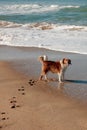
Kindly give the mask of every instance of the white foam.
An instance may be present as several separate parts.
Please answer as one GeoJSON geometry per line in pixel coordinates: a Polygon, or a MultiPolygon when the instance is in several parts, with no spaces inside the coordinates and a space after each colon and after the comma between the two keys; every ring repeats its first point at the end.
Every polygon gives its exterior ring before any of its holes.
{"type": "Polygon", "coordinates": [[[30,46],[46,48],[53,50],[59,51],[70,52],[85,54],[87,54],[87,27],[83,26],[73,26],[75,25],[70,26],[66,25],[67,26],[60,25],[62,26],[58,25],[45,23],[38,24],[36,23],[34,24],[29,24],[21,25],[16,27],[15,28],[13,23],[13,27],[8,27],[8,28],[4,26],[0,28],[0,45],[20,46],[25,46],[30,47],[30,46]],[[43,26],[51,27],[53,28],[48,28],[43,30],[42,27],[45,27],[43,26]],[[14,26],[14,30],[13,28],[14,26]]]}
{"type": "Polygon", "coordinates": [[[52,5],[47,5],[33,4],[15,4],[13,5],[0,5],[0,14],[24,14],[37,13],[41,13],[51,11],[58,10],[66,8],[78,8],[81,6],[72,6],[70,5],[66,6],[52,5]]]}
{"type": "Polygon", "coordinates": [[[79,8],[81,6],[76,6],[68,5],[66,6],[60,6],[60,9],[69,8],[79,8]]]}

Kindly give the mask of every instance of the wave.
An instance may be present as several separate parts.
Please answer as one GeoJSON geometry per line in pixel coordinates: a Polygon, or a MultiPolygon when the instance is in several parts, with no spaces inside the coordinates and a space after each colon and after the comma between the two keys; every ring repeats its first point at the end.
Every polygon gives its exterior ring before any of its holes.
{"type": "Polygon", "coordinates": [[[4,21],[0,21],[0,27],[13,28],[22,26],[22,24],[20,24],[12,22],[4,21]]]}
{"type": "Polygon", "coordinates": [[[76,53],[87,54],[87,26],[83,26],[67,25],[61,25],[50,23],[41,23],[23,24],[19,24],[11,22],[1,21],[0,22],[0,45],[4,45],[17,46],[32,47],[30,46],[45,48],[58,51],[62,51],[76,53]]]}
{"type": "Polygon", "coordinates": [[[39,29],[42,30],[47,30],[54,29],[63,30],[76,31],[77,30],[78,31],[83,30],[87,31],[87,26],[83,26],[69,25],[62,25],[50,23],[44,22],[39,23],[35,23],[21,24],[13,22],[4,21],[0,20],[0,28],[15,28],[20,27],[28,29],[33,28],[39,29]]]}
{"type": "Polygon", "coordinates": [[[48,29],[53,29],[55,25],[50,23],[42,22],[44,23],[33,23],[29,24],[31,23],[27,24],[20,24],[12,22],[4,21],[0,21],[0,28],[15,28],[19,27],[28,28],[26,29],[34,28],[44,30],[48,30],[46,29],[50,30],[48,29]]]}
{"type": "Polygon", "coordinates": [[[81,6],[74,6],[70,5],[66,6],[52,5],[47,5],[33,4],[16,4],[14,5],[0,5],[0,13],[1,15],[8,14],[24,14],[37,13],[41,13],[51,11],[60,10],[66,8],[78,8],[81,6]]]}

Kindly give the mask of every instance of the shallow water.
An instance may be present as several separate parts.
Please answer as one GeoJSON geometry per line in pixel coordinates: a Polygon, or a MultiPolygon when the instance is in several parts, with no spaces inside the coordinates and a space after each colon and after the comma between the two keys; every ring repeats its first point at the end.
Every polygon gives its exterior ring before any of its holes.
{"type": "Polygon", "coordinates": [[[64,1],[62,0],[49,0],[31,0],[24,0],[26,1],[20,0],[7,0],[1,0],[0,3],[0,45],[20,46],[29,47],[33,46],[36,47],[47,48],[52,50],[68,52],[72,52],[76,53],[87,54],[87,0],[75,0],[77,1],[69,0],[64,1]]]}

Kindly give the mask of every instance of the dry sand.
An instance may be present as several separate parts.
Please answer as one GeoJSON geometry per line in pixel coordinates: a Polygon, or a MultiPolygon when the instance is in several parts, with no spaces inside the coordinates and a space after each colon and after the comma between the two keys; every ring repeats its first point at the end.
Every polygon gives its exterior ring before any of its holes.
{"type": "MultiPolygon", "coordinates": [[[[72,98],[74,94],[72,92],[71,96],[66,92],[68,87],[72,87],[71,91],[75,88],[73,86],[77,87],[79,86],[83,87],[83,88],[87,86],[86,79],[86,74],[84,70],[85,68],[81,71],[82,75],[79,76],[79,71],[77,75],[73,76],[75,67],[73,64],[73,69],[70,69],[67,73],[67,78],[70,78],[63,86],[53,87],[53,86],[58,84],[58,82],[53,82],[51,81],[48,83],[44,81],[38,81],[38,77],[40,72],[40,67],[41,65],[37,62],[36,57],[41,54],[46,53],[44,54],[48,54],[49,58],[53,55],[53,59],[55,59],[57,55],[57,53],[53,54],[55,53],[48,51],[44,49],[40,49],[32,48],[32,51],[30,48],[26,49],[21,48],[21,49],[9,47],[5,47],[1,46],[0,51],[2,56],[0,58],[0,111],[0,129],[3,130],[87,130],[87,112],[86,97],[84,104],[81,100],[77,100],[76,96],[72,98]],[[8,58],[4,57],[4,52],[1,52],[1,50],[5,50],[5,55],[6,53],[8,54],[8,58]],[[68,75],[72,70],[72,76],[68,75]],[[18,57],[14,56],[14,51],[18,57]],[[28,57],[27,58],[28,51],[29,53],[28,57]],[[83,79],[82,78],[83,73],[84,74],[83,79]],[[71,78],[76,78],[74,80],[71,78]]],[[[68,54],[72,59],[73,63],[77,64],[78,63],[82,64],[81,63],[82,59],[83,60],[85,61],[85,57],[80,55],[74,54],[68,54]],[[83,59],[81,58],[84,57],[83,59]]],[[[66,56],[66,53],[58,53],[59,57],[66,56]]],[[[79,68],[78,70],[80,70],[80,66],[79,68]]],[[[84,66],[84,64],[81,65],[84,66]]]]}

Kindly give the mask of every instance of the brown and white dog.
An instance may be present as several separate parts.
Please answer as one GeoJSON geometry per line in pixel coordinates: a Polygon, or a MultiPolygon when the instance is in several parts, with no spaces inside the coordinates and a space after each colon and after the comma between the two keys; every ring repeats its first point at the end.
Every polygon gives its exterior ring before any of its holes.
{"type": "Polygon", "coordinates": [[[60,81],[61,83],[63,79],[64,81],[64,75],[65,71],[70,64],[71,64],[71,60],[66,58],[61,59],[63,60],[57,61],[52,61],[44,60],[44,58],[45,57],[41,56],[40,55],[39,60],[42,64],[42,68],[41,75],[40,74],[39,80],[43,80],[42,79],[44,75],[46,81],[47,79],[48,81],[47,74],[50,70],[53,74],[54,73],[58,74],[59,83],[60,81]]]}

